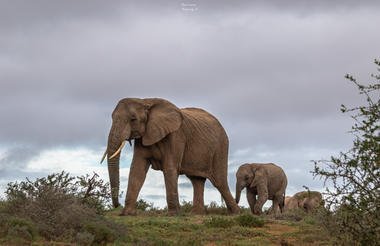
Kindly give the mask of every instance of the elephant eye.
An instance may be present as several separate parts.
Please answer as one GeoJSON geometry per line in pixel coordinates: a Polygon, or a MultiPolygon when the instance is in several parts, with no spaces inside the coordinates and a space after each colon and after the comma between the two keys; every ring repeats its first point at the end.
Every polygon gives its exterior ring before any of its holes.
{"type": "Polygon", "coordinates": [[[132,122],[134,122],[138,119],[134,116],[132,116],[130,120],[132,122]]]}

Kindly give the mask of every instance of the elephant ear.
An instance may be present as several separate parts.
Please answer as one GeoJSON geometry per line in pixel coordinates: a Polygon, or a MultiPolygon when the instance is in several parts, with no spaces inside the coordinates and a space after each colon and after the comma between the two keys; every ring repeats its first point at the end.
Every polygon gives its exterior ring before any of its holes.
{"type": "Polygon", "coordinates": [[[265,171],[264,168],[260,167],[252,167],[252,171],[254,175],[253,181],[251,182],[250,187],[251,188],[257,187],[257,185],[261,183],[266,181],[265,171]]]}
{"type": "Polygon", "coordinates": [[[165,137],[169,134],[179,129],[183,121],[183,117],[180,109],[171,103],[163,99],[153,98],[151,99],[144,99],[144,104],[148,111],[148,118],[146,126],[146,132],[142,138],[142,142],[144,146],[148,146],[152,145],[156,143],[165,137]]]}

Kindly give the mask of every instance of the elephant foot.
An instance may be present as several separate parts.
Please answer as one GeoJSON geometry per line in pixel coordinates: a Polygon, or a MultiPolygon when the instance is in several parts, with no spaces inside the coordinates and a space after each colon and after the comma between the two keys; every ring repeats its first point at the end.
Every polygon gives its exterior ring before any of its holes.
{"type": "Polygon", "coordinates": [[[262,208],[260,207],[261,206],[255,205],[253,210],[253,214],[257,215],[261,215],[262,213],[262,208]]]}
{"type": "Polygon", "coordinates": [[[241,213],[240,207],[238,206],[231,206],[233,207],[229,208],[229,213],[232,215],[236,215],[241,213]]]}
{"type": "Polygon", "coordinates": [[[175,216],[179,214],[179,209],[169,209],[167,213],[167,216],[175,216]]]}
{"type": "Polygon", "coordinates": [[[195,214],[202,215],[206,214],[206,209],[203,205],[203,207],[193,207],[191,211],[191,212],[195,214]]]}
{"type": "Polygon", "coordinates": [[[136,209],[124,208],[121,213],[120,216],[124,216],[129,215],[133,216],[137,215],[136,209]]]}

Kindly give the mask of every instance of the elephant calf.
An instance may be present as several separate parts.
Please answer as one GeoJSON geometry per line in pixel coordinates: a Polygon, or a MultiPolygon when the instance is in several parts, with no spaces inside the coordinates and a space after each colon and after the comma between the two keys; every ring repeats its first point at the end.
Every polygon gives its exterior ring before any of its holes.
{"type": "Polygon", "coordinates": [[[241,191],[246,188],[247,199],[251,210],[253,214],[262,214],[262,207],[267,200],[272,200],[274,209],[270,212],[276,213],[279,207],[281,212],[283,212],[284,206],[285,192],[287,185],[287,178],[282,168],[272,163],[266,164],[244,164],[240,166],[236,174],[237,181],[236,182],[236,202],[239,203],[241,191]]]}
{"type": "Polygon", "coordinates": [[[307,212],[312,212],[313,209],[321,205],[322,201],[322,196],[320,192],[314,191],[303,191],[297,193],[293,196],[285,200],[285,211],[290,210],[295,210],[299,209],[304,210],[307,212]]]}

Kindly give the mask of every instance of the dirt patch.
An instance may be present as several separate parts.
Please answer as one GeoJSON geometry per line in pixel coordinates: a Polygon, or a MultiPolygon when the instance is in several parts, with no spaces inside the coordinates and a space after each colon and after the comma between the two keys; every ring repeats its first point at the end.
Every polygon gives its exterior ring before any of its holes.
{"type": "Polygon", "coordinates": [[[278,235],[280,235],[284,233],[294,232],[297,230],[294,228],[286,225],[273,223],[267,223],[264,228],[259,228],[262,230],[267,232],[271,234],[278,235]]]}

